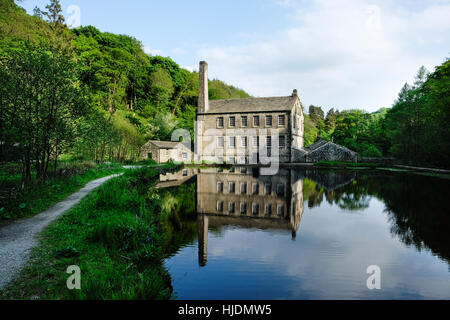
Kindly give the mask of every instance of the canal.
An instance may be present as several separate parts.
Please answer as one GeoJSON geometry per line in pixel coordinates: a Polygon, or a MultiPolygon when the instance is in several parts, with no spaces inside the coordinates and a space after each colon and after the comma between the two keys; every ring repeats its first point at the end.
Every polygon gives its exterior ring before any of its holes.
{"type": "Polygon", "coordinates": [[[191,202],[181,214],[181,227],[173,241],[171,254],[165,261],[165,266],[171,275],[175,298],[180,299],[423,299],[450,299],[450,179],[409,173],[374,171],[324,171],[281,169],[274,176],[263,176],[257,168],[236,167],[231,169],[210,168],[204,169],[185,168],[179,172],[161,175],[157,188],[176,197],[181,194],[191,202]],[[380,289],[368,290],[369,266],[379,266],[380,289]]]}

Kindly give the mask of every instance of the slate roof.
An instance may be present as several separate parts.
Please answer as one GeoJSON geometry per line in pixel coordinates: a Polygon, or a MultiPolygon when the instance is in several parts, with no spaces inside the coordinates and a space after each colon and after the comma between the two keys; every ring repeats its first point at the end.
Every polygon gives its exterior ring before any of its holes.
{"type": "Polygon", "coordinates": [[[288,111],[292,109],[298,99],[298,96],[287,96],[283,97],[254,98],[237,99],[219,100],[209,100],[209,110],[205,113],[209,114],[214,113],[228,113],[251,112],[259,112],[282,111],[288,111]]]}
{"type": "Polygon", "coordinates": [[[330,141],[325,141],[327,140],[320,139],[320,140],[309,146],[304,148],[308,152],[312,152],[318,149],[323,146],[328,144],[332,144],[342,149],[346,150],[350,152],[355,153],[355,152],[343,146],[330,141]]]}
{"type": "Polygon", "coordinates": [[[308,151],[313,151],[328,143],[328,141],[324,140],[320,140],[311,145],[307,147],[304,148],[308,151]]]}

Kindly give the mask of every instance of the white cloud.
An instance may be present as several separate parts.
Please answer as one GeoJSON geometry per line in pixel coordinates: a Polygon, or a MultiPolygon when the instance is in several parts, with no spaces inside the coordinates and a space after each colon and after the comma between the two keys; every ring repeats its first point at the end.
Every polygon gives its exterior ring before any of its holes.
{"type": "Polygon", "coordinates": [[[180,68],[182,68],[191,72],[196,71],[196,68],[195,68],[191,66],[180,66],[180,68]]]}
{"type": "Polygon", "coordinates": [[[144,45],[144,49],[143,47],[144,52],[150,55],[157,56],[155,55],[163,56],[165,56],[164,55],[163,51],[159,50],[160,49],[155,49],[151,47],[148,45],[144,45]]]}
{"type": "Polygon", "coordinates": [[[307,9],[294,0],[276,1],[283,6],[289,6],[289,14],[293,16],[293,25],[288,29],[276,32],[259,40],[247,40],[246,44],[230,46],[205,46],[198,50],[198,60],[208,60],[211,75],[238,86],[257,96],[289,95],[295,87],[299,90],[304,105],[312,104],[321,105],[325,108],[363,108],[371,111],[391,105],[404,82],[411,81],[418,68],[423,65],[430,69],[441,63],[450,51],[450,5],[448,1],[430,1],[425,8],[405,8],[389,0],[373,2],[366,0],[333,1],[315,0],[309,3],[307,9]]]}

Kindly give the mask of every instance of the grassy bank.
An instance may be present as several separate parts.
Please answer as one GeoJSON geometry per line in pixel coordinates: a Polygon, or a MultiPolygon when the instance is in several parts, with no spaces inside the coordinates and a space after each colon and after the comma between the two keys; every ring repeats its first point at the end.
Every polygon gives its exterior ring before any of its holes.
{"type": "Polygon", "coordinates": [[[87,182],[113,174],[125,171],[119,164],[96,164],[92,162],[79,162],[77,163],[61,163],[49,179],[43,182],[32,181],[29,185],[22,187],[20,169],[17,165],[11,164],[6,164],[0,167],[0,221],[5,220],[12,220],[32,216],[46,210],[50,207],[83,187],[87,182]]]}
{"type": "Polygon", "coordinates": [[[19,277],[0,293],[0,299],[170,299],[172,293],[170,276],[161,264],[172,241],[168,241],[168,234],[173,227],[167,228],[167,222],[174,221],[175,226],[180,223],[174,208],[187,201],[169,201],[153,188],[161,171],[175,169],[175,165],[164,165],[158,168],[145,168],[127,172],[122,176],[109,181],[86,197],[76,206],[44,231],[41,236],[41,245],[32,252],[31,258],[19,277]],[[81,290],[67,290],[66,283],[68,276],[66,268],[75,264],[81,268],[81,290]]]}

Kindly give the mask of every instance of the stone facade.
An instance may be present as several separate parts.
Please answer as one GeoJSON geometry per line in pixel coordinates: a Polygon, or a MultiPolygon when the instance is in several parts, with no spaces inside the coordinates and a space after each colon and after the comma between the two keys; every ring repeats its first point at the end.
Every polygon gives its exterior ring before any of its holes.
{"type": "Polygon", "coordinates": [[[287,97],[257,98],[222,100],[208,101],[208,65],[204,62],[200,62],[200,70],[199,100],[197,115],[196,140],[196,151],[197,161],[204,161],[214,163],[236,163],[240,164],[278,162],[284,163],[292,161],[292,148],[303,148],[304,117],[297,90],[294,90],[292,95],[287,97]],[[271,160],[263,160],[267,155],[271,160]]]}
{"type": "Polygon", "coordinates": [[[294,239],[299,228],[304,208],[303,193],[303,182],[300,178],[293,181],[294,170],[281,169],[276,176],[262,176],[258,174],[260,168],[237,167],[230,170],[224,170],[216,168],[200,169],[197,174],[197,195],[199,262],[201,266],[206,265],[207,258],[208,226],[219,227],[229,225],[239,226],[244,228],[275,229],[290,231],[294,239]]]}
{"type": "Polygon", "coordinates": [[[193,153],[190,148],[186,147],[183,143],[176,142],[154,141],[148,141],[141,149],[141,159],[144,160],[152,159],[158,163],[165,163],[170,161],[187,163],[193,161],[193,153]]]}

